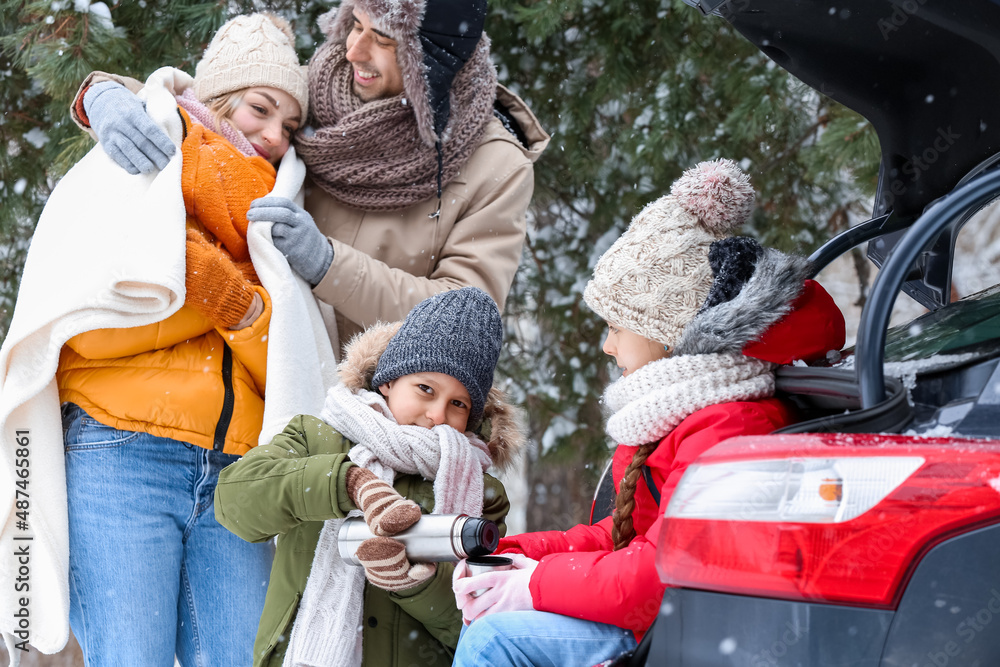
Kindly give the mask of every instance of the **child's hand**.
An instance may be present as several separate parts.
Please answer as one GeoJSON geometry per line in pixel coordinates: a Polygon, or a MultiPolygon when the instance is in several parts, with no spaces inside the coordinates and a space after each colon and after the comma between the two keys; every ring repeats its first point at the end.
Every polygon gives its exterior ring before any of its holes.
{"type": "Polygon", "coordinates": [[[401,496],[391,485],[375,476],[370,470],[353,465],[346,474],[346,483],[348,494],[351,500],[364,514],[365,520],[373,534],[381,536],[393,535],[407,529],[418,521],[422,514],[419,506],[414,502],[401,496]]]}
{"type": "MultiPolygon", "coordinates": [[[[472,592],[464,592],[460,594],[458,591],[458,582],[471,576],[466,559],[462,559],[456,563],[453,572],[452,583],[453,591],[455,595],[457,608],[462,611],[468,603],[474,599],[472,592]]],[[[466,618],[463,611],[463,622],[467,625],[472,621],[466,618]]]]}
{"type": "Polygon", "coordinates": [[[461,561],[456,565],[453,577],[453,589],[458,607],[463,613],[463,621],[468,624],[483,616],[498,612],[528,610],[534,609],[529,584],[531,576],[538,562],[521,554],[511,554],[513,569],[493,571],[469,577],[468,569],[465,561],[461,561]],[[476,598],[471,594],[486,588],[476,598]]]}
{"type": "Polygon", "coordinates": [[[388,537],[376,537],[363,541],[356,551],[356,557],[364,567],[366,577],[371,584],[387,591],[402,591],[413,587],[425,581],[436,573],[436,565],[427,563],[412,564],[407,557],[403,543],[388,537]]]}

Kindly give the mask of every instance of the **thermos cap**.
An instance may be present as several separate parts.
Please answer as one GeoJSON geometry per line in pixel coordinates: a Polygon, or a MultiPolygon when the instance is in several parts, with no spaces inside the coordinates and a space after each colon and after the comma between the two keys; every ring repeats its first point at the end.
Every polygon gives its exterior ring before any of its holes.
{"type": "Polygon", "coordinates": [[[469,517],[464,523],[461,536],[462,546],[468,557],[478,557],[492,554],[497,548],[500,536],[498,527],[493,521],[478,517],[469,517]]]}

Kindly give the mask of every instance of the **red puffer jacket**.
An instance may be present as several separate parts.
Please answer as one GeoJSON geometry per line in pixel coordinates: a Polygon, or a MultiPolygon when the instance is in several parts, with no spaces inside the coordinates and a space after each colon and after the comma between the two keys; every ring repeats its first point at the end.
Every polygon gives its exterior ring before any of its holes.
{"type": "MultiPolygon", "coordinates": [[[[540,562],[531,577],[530,588],[534,609],[614,625],[634,631],[638,641],[655,618],[666,587],[661,583],[655,568],[656,543],[659,537],[662,513],[687,466],[704,451],[722,441],[734,436],[764,434],[794,423],[795,415],[779,398],[711,405],[688,416],[663,438],[646,462],[662,495],[659,507],[642,479],[636,486],[633,519],[636,536],[626,548],[614,552],[611,534],[613,522],[610,517],[594,525],[579,525],[569,530],[529,533],[502,538],[497,553],[520,552],[540,562]]],[[[794,359],[812,360],[844,345],[844,319],[832,300],[819,284],[807,280],[806,289],[794,305],[794,310],[766,333],[762,340],[744,347],[745,354],[777,363],[786,363],[794,359]]],[[[638,448],[622,445],[616,449],[611,471],[617,492],[623,474],[638,448]]]]}
{"type": "MultiPolygon", "coordinates": [[[[611,516],[594,525],[579,525],[565,532],[555,531],[522,534],[502,539],[498,552],[521,551],[530,558],[542,560],[531,577],[530,588],[535,609],[614,625],[632,630],[639,639],[655,618],[665,589],[655,569],[655,553],[662,515],[645,483],[641,479],[636,487],[633,523],[637,535],[626,548],[613,552],[611,516]]],[[[736,402],[710,406],[691,414],[663,439],[646,463],[651,468],[653,480],[662,491],[661,504],[665,506],[688,464],[704,451],[729,437],[767,433],[794,422],[793,414],[777,398],[758,401],[736,402]]],[[[620,445],[614,455],[612,471],[616,492],[626,469],[638,447],[620,445]]]]}

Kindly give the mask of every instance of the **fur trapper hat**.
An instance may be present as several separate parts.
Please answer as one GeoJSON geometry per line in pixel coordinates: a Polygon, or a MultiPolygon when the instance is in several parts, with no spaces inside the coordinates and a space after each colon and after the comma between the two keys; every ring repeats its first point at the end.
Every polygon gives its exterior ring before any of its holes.
{"type": "Polygon", "coordinates": [[[483,32],[486,13],[486,0],[343,0],[339,7],[328,12],[318,19],[319,26],[330,40],[345,42],[353,26],[353,12],[356,8],[366,13],[374,26],[397,41],[397,60],[402,72],[406,96],[412,102],[422,140],[430,147],[444,140],[451,106],[451,86],[455,76],[479,48],[488,48],[489,40],[483,32]]]}
{"type": "Polygon", "coordinates": [[[812,270],[807,259],[763,248],[752,238],[728,236],[749,218],[755,197],[747,175],[730,159],[702,162],[684,173],[672,186],[671,193],[650,204],[635,217],[626,231],[599,260],[583,295],[589,307],[607,321],[669,347],[673,355],[740,352],[747,343],[756,340],[790,311],[812,270]]]}
{"type": "MultiPolygon", "coordinates": [[[[504,392],[494,385],[487,394],[480,431],[486,440],[494,465],[499,469],[504,469],[512,463],[524,444],[523,417],[520,409],[510,404],[504,392]]],[[[353,337],[345,347],[342,360],[338,367],[339,378],[350,390],[376,390],[372,382],[381,357],[403,322],[378,323],[353,337]]]]}
{"type": "Polygon", "coordinates": [[[308,88],[307,67],[301,66],[294,45],[294,35],[288,23],[280,17],[265,13],[237,16],[225,23],[216,33],[196,67],[194,93],[203,104],[225,94],[252,87],[272,87],[286,92],[299,103],[303,121],[308,115],[308,88]]]}

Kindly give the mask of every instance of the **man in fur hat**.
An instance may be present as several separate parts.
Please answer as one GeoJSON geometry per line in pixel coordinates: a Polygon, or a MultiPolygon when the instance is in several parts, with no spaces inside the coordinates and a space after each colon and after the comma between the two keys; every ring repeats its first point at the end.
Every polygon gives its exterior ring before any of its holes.
{"type": "MultiPolygon", "coordinates": [[[[318,21],[327,37],[308,66],[312,121],[296,138],[296,148],[309,169],[305,209],[286,199],[265,198],[254,203],[249,219],[273,221],[274,244],[285,254],[292,268],[313,286],[316,297],[335,309],[339,340],[344,341],[371,323],[401,319],[412,307],[433,293],[469,285],[482,287],[502,308],[519,261],[525,232],[525,214],[533,189],[533,165],[550,139],[522,100],[499,84],[489,56],[490,40],[484,32],[485,0],[345,0],[318,21]]],[[[104,92],[118,97],[99,119],[91,108],[88,86],[110,79],[136,91],[138,82],[97,72],[84,81],[82,104],[74,104],[74,119],[88,118],[102,144],[117,162],[134,173],[164,167],[174,147],[146,117],[138,100],[125,88],[104,92]]]]}

